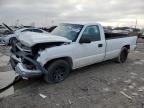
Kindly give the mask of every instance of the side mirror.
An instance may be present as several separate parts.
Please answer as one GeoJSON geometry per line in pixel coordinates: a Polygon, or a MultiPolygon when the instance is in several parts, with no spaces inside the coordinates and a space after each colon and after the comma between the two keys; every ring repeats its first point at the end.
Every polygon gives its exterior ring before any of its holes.
{"type": "Polygon", "coordinates": [[[91,43],[91,40],[86,36],[82,36],[79,42],[80,43],[91,43]]]}

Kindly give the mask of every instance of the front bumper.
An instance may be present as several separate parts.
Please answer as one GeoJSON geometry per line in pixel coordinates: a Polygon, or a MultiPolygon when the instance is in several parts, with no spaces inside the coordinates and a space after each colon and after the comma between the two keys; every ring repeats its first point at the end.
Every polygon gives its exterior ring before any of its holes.
{"type": "Polygon", "coordinates": [[[32,78],[41,76],[42,74],[40,73],[43,73],[39,70],[30,70],[26,69],[22,63],[18,63],[15,68],[16,73],[17,73],[24,79],[32,78]]]}
{"type": "Polygon", "coordinates": [[[38,77],[42,76],[42,75],[45,70],[38,62],[31,59],[23,56],[24,58],[30,60],[31,63],[32,61],[32,64],[36,66],[36,69],[34,70],[27,69],[23,63],[21,62],[21,58],[17,58],[13,53],[10,58],[10,62],[12,67],[16,72],[17,73],[24,79],[35,78],[33,77],[38,77]]]}

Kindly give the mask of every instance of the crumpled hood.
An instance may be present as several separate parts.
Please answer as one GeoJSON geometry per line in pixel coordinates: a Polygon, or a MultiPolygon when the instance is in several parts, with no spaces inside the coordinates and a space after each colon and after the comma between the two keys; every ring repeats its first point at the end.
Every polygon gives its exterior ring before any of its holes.
{"type": "Polygon", "coordinates": [[[30,47],[35,45],[36,44],[40,43],[55,42],[71,42],[73,41],[69,40],[66,38],[60,36],[50,35],[52,34],[40,33],[27,32],[20,34],[17,38],[20,42],[21,40],[21,43],[25,45],[30,47]]]}

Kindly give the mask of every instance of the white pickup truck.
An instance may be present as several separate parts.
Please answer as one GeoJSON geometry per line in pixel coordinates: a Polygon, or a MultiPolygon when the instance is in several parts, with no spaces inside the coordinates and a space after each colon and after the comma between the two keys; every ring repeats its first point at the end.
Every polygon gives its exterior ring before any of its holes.
{"type": "Polygon", "coordinates": [[[25,79],[42,76],[46,82],[56,83],[64,80],[69,74],[71,70],[89,65],[107,60],[114,59],[116,59],[119,63],[123,63],[126,61],[128,54],[130,50],[134,50],[136,47],[137,36],[128,36],[127,34],[111,33],[104,33],[103,27],[99,24],[96,23],[92,24],[87,24],[65,23],[61,23],[63,24],[59,24],[57,28],[50,34],[31,33],[29,32],[21,34],[21,35],[16,43],[12,45],[11,53],[12,51],[12,53],[10,61],[13,68],[20,76],[25,79]]]}

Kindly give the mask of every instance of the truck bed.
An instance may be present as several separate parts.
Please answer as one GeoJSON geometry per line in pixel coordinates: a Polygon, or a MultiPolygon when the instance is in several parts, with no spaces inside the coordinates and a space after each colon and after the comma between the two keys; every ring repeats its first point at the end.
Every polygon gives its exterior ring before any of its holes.
{"type": "Polygon", "coordinates": [[[122,47],[125,45],[129,47],[129,50],[134,50],[136,46],[136,44],[137,36],[129,36],[128,34],[116,33],[105,33],[106,44],[106,48],[105,52],[106,50],[105,60],[107,60],[111,58],[117,57],[118,56],[120,52],[122,47]]]}

